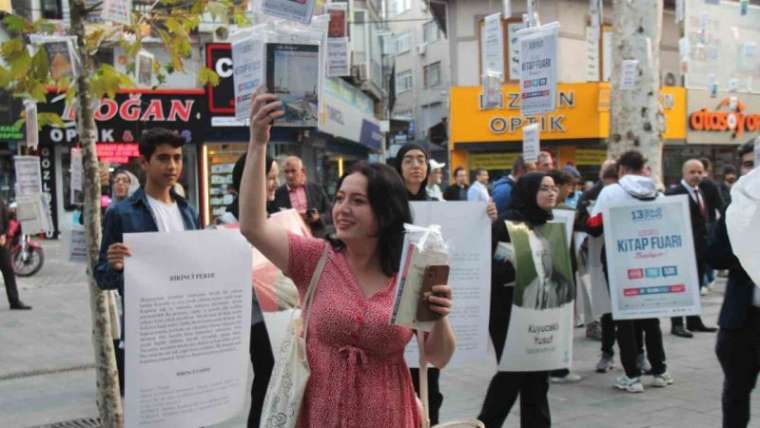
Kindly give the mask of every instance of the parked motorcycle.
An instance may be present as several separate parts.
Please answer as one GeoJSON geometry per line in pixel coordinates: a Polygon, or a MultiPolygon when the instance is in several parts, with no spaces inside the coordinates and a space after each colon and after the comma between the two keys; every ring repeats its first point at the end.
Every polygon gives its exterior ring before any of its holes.
{"type": "Polygon", "coordinates": [[[40,271],[44,262],[44,252],[40,243],[29,236],[22,233],[20,225],[14,218],[9,223],[7,234],[9,250],[14,271],[18,277],[28,277],[33,275],[40,271]]]}

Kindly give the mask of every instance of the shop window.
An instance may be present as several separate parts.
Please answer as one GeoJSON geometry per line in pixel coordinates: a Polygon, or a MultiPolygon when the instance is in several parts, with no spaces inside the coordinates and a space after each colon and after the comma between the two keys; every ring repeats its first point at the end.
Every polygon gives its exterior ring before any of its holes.
{"type": "Polygon", "coordinates": [[[396,95],[400,94],[410,90],[413,88],[413,76],[411,70],[405,70],[397,73],[396,80],[396,95]]]}
{"type": "Polygon", "coordinates": [[[388,5],[388,13],[390,17],[393,17],[404,13],[411,10],[412,0],[391,0],[387,3],[388,5]]]}
{"type": "Polygon", "coordinates": [[[40,0],[40,6],[43,19],[58,20],[63,19],[63,8],[60,0],[40,0]]]}
{"type": "Polygon", "coordinates": [[[424,66],[424,88],[431,88],[440,85],[441,81],[441,61],[424,66]]]}
{"type": "Polygon", "coordinates": [[[401,34],[397,36],[396,41],[396,55],[400,55],[409,52],[411,49],[412,38],[410,33],[406,32],[401,34]]]}
{"type": "Polygon", "coordinates": [[[438,26],[433,20],[424,24],[423,29],[423,37],[425,43],[430,43],[435,42],[441,39],[441,34],[440,30],[438,26]]]}

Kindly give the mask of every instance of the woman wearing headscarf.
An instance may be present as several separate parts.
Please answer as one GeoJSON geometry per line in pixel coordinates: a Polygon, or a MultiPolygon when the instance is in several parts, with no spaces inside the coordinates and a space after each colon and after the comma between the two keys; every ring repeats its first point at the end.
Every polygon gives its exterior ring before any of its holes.
{"type": "MultiPolygon", "coordinates": [[[[427,193],[427,184],[430,172],[430,157],[428,151],[418,144],[412,143],[407,143],[399,149],[395,159],[395,167],[402,179],[407,190],[407,195],[410,202],[417,201],[439,201],[427,193]]],[[[443,400],[439,385],[440,369],[431,366],[428,370],[428,387],[430,418],[432,426],[439,422],[439,413],[443,400]]],[[[412,367],[411,371],[415,389],[419,395],[419,380],[418,369],[412,367]]],[[[494,203],[489,203],[487,208],[489,217],[494,220],[498,217],[494,203]]]]}
{"type": "Polygon", "coordinates": [[[111,186],[112,193],[111,196],[111,205],[126,199],[139,189],[140,185],[137,177],[127,169],[119,169],[113,174],[111,186]]]}
{"type": "MultiPolygon", "coordinates": [[[[497,251],[501,247],[508,246],[511,242],[505,221],[522,223],[533,229],[543,225],[552,219],[552,209],[556,204],[558,190],[551,176],[541,172],[531,172],[520,178],[516,185],[511,208],[492,225],[492,285],[489,329],[496,353],[497,361],[501,359],[509,325],[514,296],[515,267],[508,251],[497,251]]],[[[501,427],[509,413],[516,399],[520,395],[520,406],[521,426],[535,428],[551,426],[550,410],[547,396],[549,385],[548,372],[506,372],[500,371],[492,378],[478,419],[484,422],[487,427],[501,427]]]]}

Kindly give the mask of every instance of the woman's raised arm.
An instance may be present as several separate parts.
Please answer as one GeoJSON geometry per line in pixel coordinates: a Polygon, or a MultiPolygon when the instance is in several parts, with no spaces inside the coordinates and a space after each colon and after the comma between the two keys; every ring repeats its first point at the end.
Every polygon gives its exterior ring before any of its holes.
{"type": "Polygon", "coordinates": [[[287,233],[285,229],[268,221],[266,209],[266,151],[269,140],[272,123],[275,119],[283,115],[282,104],[274,95],[265,93],[260,87],[254,94],[250,122],[250,138],[247,157],[241,183],[239,199],[240,203],[240,228],[242,233],[250,243],[287,275],[289,251],[287,233]]]}

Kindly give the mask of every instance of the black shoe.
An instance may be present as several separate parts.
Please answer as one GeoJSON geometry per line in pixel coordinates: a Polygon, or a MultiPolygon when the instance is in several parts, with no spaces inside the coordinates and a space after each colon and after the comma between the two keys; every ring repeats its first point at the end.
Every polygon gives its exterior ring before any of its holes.
{"type": "Polygon", "coordinates": [[[715,327],[708,327],[703,324],[700,324],[700,325],[692,327],[688,327],[688,330],[692,332],[716,332],[718,329],[715,327]]]}
{"type": "Polygon", "coordinates": [[[672,328],[671,333],[672,334],[679,337],[688,338],[692,338],[693,334],[685,329],[683,326],[676,326],[672,328]]]}
{"type": "Polygon", "coordinates": [[[17,302],[10,305],[10,310],[30,310],[33,308],[32,307],[27,305],[20,301],[17,302]]]}

